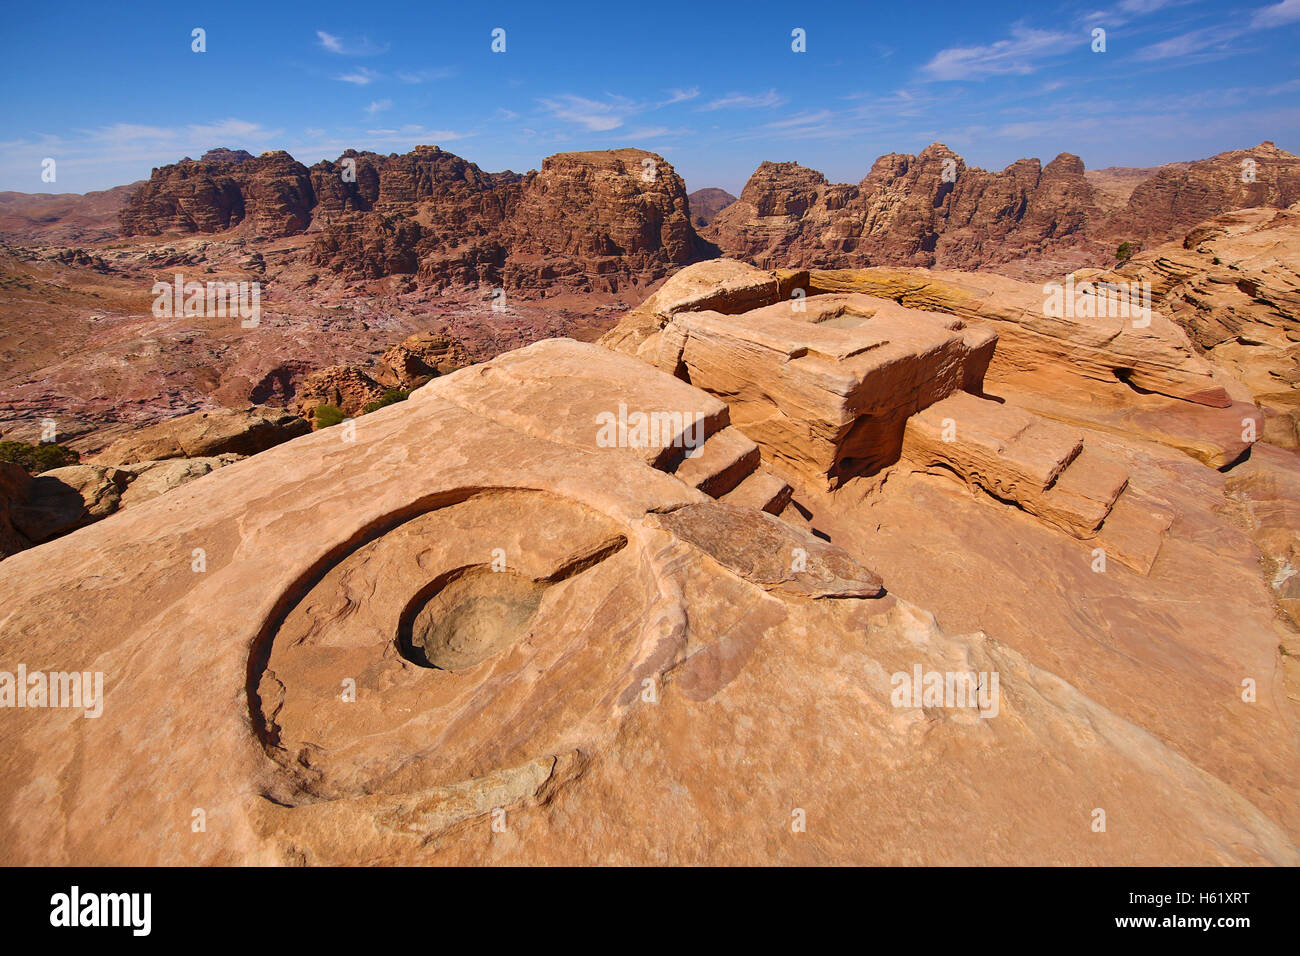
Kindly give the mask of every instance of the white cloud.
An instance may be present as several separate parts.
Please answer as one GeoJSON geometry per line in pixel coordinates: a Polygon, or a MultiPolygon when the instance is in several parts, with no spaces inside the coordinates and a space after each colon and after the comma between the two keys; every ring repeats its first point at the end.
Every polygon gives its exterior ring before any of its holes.
{"type": "Polygon", "coordinates": [[[323,30],[317,30],[316,33],[320,46],[329,52],[340,55],[351,56],[371,56],[385,53],[390,47],[386,44],[375,44],[366,37],[362,37],[354,41],[327,32],[323,30]]]}
{"type": "Polygon", "coordinates": [[[682,102],[688,101],[697,98],[700,94],[698,87],[693,87],[688,89],[673,89],[669,90],[669,98],[658,105],[661,106],[667,106],[682,102]]]}
{"type": "Polygon", "coordinates": [[[813,112],[805,112],[780,121],[776,121],[764,124],[764,128],[776,130],[781,129],[790,129],[823,124],[835,115],[829,110],[823,109],[813,112]]]}
{"type": "Polygon", "coordinates": [[[765,93],[754,95],[735,93],[730,93],[720,98],[711,101],[700,109],[708,111],[732,108],[746,109],[759,108],[769,108],[782,105],[788,100],[772,89],[765,93]]]}
{"type": "Polygon", "coordinates": [[[431,145],[464,139],[474,135],[472,132],[464,132],[448,129],[430,129],[418,124],[407,124],[397,128],[371,129],[365,131],[365,135],[371,138],[369,145],[395,145],[407,144],[407,148],[422,144],[431,145]]]}
{"type": "Polygon", "coordinates": [[[1298,21],[1300,21],[1300,0],[1282,0],[1282,2],[1258,10],[1253,16],[1251,22],[1251,27],[1257,29],[1280,26],[1298,21]]]}
{"type": "Polygon", "coordinates": [[[431,81],[446,79],[455,75],[455,71],[450,68],[444,67],[435,69],[428,69],[413,71],[401,71],[397,73],[397,77],[401,82],[413,85],[431,81]]]}
{"type": "Polygon", "coordinates": [[[1155,12],[1175,1],[1173,0],[1123,0],[1119,5],[1119,9],[1127,13],[1141,16],[1155,12]]]}
{"type": "Polygon", "coordinates": [[[1022,75],[1034,72],[1033,60],[1063,55],[1087,40],[1086,34],[1071,34],[1033,29],[1017,25],[1012,28],[1010,38],[982,46],[948,48],[940,51],[922,69],[923,73],[933,80],[974,80],[996,75],[1022,75]]]}
{"type": "Polygon", "coordinates": [[[543,108],[556,118],[579,125],[589,131],[604,132],[619,128],[631,116],[644,110],[644,106],[621,96],[610,96],[604,102],[570,94],[540,101],[543,108]]]}
{"type": "Polygon", "coordinates": [[[381,78],[381,74],[363,67],[349,73],[341,75],[335,78],[340,81],[349,83],[360,86],[365,86],[381,78]]]}
{"type": "Polygon", "coordinates": [[[1140,60],[1159,60],[1190,55],[1225,44],[1241,34],[1241,30],[1232,30],[1217,26],[1194,30],[1142,48],[1135,55],[1140,60]]]}
{"type": "Polygon", "coordinates": [[[373,100],[365,109],[368,114],[373,115],[377,113],[391,109],[393,105],[392,99],[373,100]]]}

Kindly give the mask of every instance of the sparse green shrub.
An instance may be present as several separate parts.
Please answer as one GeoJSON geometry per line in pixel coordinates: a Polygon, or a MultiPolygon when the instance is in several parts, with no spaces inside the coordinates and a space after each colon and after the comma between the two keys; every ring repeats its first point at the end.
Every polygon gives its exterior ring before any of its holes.
{"type": "Polygon", "coordinates": [[[18,464],[32,474],[38,474],[56,468],[79,463],[79,453],[56,443],[45,443],[34,445],[19,441],[0,441],[0,460],[18,464]]]}
{"type": "Polygon", "coordinates": [[[376,411],[381,408],[406,400],[411,392],[398,388],[389,388],[379,399],[366,403],[361,410],[362,414],[367,414],[376,411]]]}
{"type": "Polygon", "coordinates": [[[340,424],[346,417],[345,413],[338,407],[326,404],[317,406],[313,412],[317,429],[329,427],[340,424]]]}
{"type": "Polygon", "coordinates": [[[1126,261],[1132,258],[1133,255],[1140,251],[1140,245],[1129,241],[1124,241],[1119,246],[1116,253],[1117,258],[1121,261],[1126,261]]]}

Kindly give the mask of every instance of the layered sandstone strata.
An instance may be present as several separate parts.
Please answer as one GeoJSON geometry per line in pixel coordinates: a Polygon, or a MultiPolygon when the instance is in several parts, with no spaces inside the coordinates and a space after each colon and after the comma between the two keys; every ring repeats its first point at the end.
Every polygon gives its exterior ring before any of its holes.
{"type": "Polygon", "coordinates": [[[1185,330],[1198,351],[1243,385],[1267,415],[1262,436],[1271,443],[1290,448],[1300,447],[1300,204],[1281,211],[1263,208],[1238,210],[1197,225],[1182,240],[1146,251],[1116,270],[1088,275],[1096,282],[1148,283],[1157,306],[1185,330]]]}
{"type": "Polygon", "coordinates": [[[848,295],[797,299],[730,316],[707,311],[678,313],[660,335],[657,365],[728,401],[734,423],[780,464],[809,478],[838,484],[853,474],[871,474],[897,460],[907,417],[960,389],[979,391],[998,336],[950,316],[904,308],[872,297],[848,295]]]}

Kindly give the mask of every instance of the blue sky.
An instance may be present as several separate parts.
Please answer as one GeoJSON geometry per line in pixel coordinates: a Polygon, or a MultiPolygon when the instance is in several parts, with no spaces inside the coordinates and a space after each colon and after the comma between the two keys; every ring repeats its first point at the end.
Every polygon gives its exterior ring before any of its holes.
{"type": "Polygon", "coordinates": [[[634,146],[661,152],[693,189],[717,185],[737,193],[760,160],[794,160],[825,172],[832,181],[857,182],[882,152],[916,152],[938,139],[978,166],[998,170],[1019,157],[1078,153],[1090,168],[1194,159],[1268,140],[1300,153],[1300,0],[1231,3],[1220,0],[1115,0],[1109,3],[910,2],[833,4],[660,2],[544,3],[264,2],[9,4],[0,34],[5,90],[0,106],[0,190],[80,192],[147,178],[151,168],[222,145],[256,152],[283,147],[307,165],[350,147],[400,153],[419,143],[437,144],[491,171],[537,169],[545,156],[559,151],[634,146]],[[57,183],[41,183],[41,160],[57,160],[57,183]],[[491,52],[491,30],[506,30],[506,53],[491,52]],[[191,52],[194,27],[206,30],[206,53],[191,52]],[[795,28],[806,30],[806,53],[790,49],[795,28]],[[1106,30],[1106,52],[1091,51],[1095,28],[1106,30]]]}

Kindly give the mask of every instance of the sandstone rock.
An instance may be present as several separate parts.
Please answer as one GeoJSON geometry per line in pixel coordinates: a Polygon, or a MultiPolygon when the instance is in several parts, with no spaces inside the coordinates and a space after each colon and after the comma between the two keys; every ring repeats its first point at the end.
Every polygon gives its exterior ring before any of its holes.
{"type": "Polygon", "coordinates": [[[726,254],[742,256],[765,268],[793,265],[822,268],[858,267],[875,264],[968,268],[1085,243],[1093,196],[1078,158],[1065,153],[1042,169],[1038,160],[1021,160],[997,174],[967,167],[958,155],[937,142],[918,155],[891,154],[880,157],[858,185],[831,185],[821,174],[792,163],[763,163],[746,185],[738,201],[721,212],[706,233],[726,254]]]}
{"type": "Polygon", "coordinates": [[[1253,538],[1263,554],[1266,564],[1266,576],[1280,604],[1294,622],[1300,623],[1300,475],[1295,454],[1261,445],[1253,449],[1249,460],[1231,470],[1226,480],[1226,490],[1231,497],[1241,503],[1247,515],[1253,538]]]}
{"type": "Polygon", "coordinates": [[[958,389],[979,389],[997,337],[985,329],[969,328],[960,318],[904,308],[871,296],[820,296],[773,305],[732,316],[711,312],[678,312],[663,333],[665,348],[657,357],[660,369],[680,373],[691,383],[729,402],[732,423],[762,447],[765,456],[807,479],[837,484],[856,473],[870,474],[897,460],[907,417],[958,389]]]}
{"type": "Polygon", "coordinates": [[[13,510],[16,503],[20,503],[25,499],[32,480],[30,474],[19,465],[8,462],[0,462],[0,560],[31,546],[31,542],[13,523],[13,510]]]}
{"type": "Polygon", "coordinates": [[[82,500],[88,520],[98,520],[116,511],[120,505],[124,492],[134,473],[130,468],[120,469],[114,465],[79,464],[47,471],[42,476],[56,479],[77,491],[82,500]]]}
{"type": "Polygon", "coordinates": [[[119,216],[124,235],[157,235],[167,232],[218,232],[247,222],[256,235],[287,236],[307,229],[315,202],[309,171],[285,152],[276,150],[255,158],[241,151],[213,150],[198,161],[188,160],[153,170],[150,179],[135,191],[119,216]]]}
{"type": "Polygon", "coordinates": [[[711,503],[686,506],[650,520],[653,525],[668,530],[682,541],[704,552],[723,566],[763,589],[811,598],[877,597],[885,593],[879,577],[859,565],[846,552],[772,516],[727,503],[711,503]],[[797,549],[807,556],[797,570],[788,559],[797,549]]]}
{"type": "Polygon", "coordinates": [[[363,406],[380,398],[385,391],[384,387],[359,368],[344,366],[332,366],[317,371],[305,377],[298,388],[296,396],[296,409],[304,419],[311,420],[317,406],[328,405],[341,409],[348,416],[358,415],[363,406]]]}
{"type": "Polygon", "coordinates": [[[662,156],[637,149],[613,150],[558,154],[544,160],[540,173],[530,173],[522,182],[518,205],[512,209],[509,221],[508,258],[501,272],[505,289],[538,287],[544,280],[579,289],[615,290],[628,280],[645,285],[710,252],[701,242],[692,227],[684,183],[662,156]]]}
{"type": "Polygon", "coordinates": [[[1223,213],[1248,207],[1285,208],[1300,200],[1300,158],[1266,141],[1252,148],[1225,152],[1205,160],[1163,168],[1134,188],[1124,211],[1108,224],[1109,233],[1127,238],[1153,238],[1167,240],[1205,220],[1223,213]],[[1248,177],[1242,163],[1249,162],[1251,172],[1248,177]]]}
{"type": "Polygon", "coordinates": [[[375,380],[381,384],[406,388],[411,388],[437,375],[447,374],[472,363],[469,354],[459,341],[442,333],[430,332],[415,334],[386,350],[380,360],[382,367],[375,375],[375,380]]]}
{"type": "Polygon", "coordinates": [[[776,302],[782,297],[782,284],[774,274],[731,259],[715,259],[691,265],[675,273],[645,302],[621,318],[620,323],[601,338],[600,344],[625,354],[636,355],[640,349],[657,347],[657,339],[651,344],[647,344],[674,314],[685,311],[713,311],[725,314],[736,314],[776,302]]]}
{"type": "MultiPolygon", "coordinates": [[[[1203,405],[1227,408],[1231,401],[1210,364],[1196,354],[1180,329],[1156,309],[1151,311],[1148,325],[1141,325],[1145,318],[1119,314],[1093,286],[1076,286],[1074,314],[1047,315],[1055,296],[1042,288],[999,276],[877,268],[809,274],[809,293],[858,292],[893,300],[911,308],[946,312],[997,329],[999,344],[990,372],[996,376],[1044,370],[1055,378],[1079,376],[1100,383],[1134,387],[1203,405]]],[[[1069,287],[1061,283],[1062,302],[1069,287]]]]}
{"type": "Polygon", "coordinates": [[[130,476],[129,483],[121,495],[120,508],[134,507],[244,457],[233,453],[216,456],[144,462],[127,466],[122,469],[130,476]]]}
{"type": "MultiPolygon", "coordinates": [[[[66,708],[15,708],[0,724],[0,797],[18,812],[0,816],[0,843],[6,863],[887,863],[1298,863],[1294,752],[1272,744],[1295,724],[1274,693],[1245,708],[1208,673],[1263,673],[1258,608],[1240,594],[1232,607],[1245,633],[1207,639],[1219,611],[1169,602],[1170,624],[1149,639],[1141,629],[1113,653],[1093,636],[1085,659],[1069,628],[1034,626],[1051,639],[1020,650],[975,630],[956,637],[907,600],[880,591],[859,550],[833,545],[768,514],[723,505],[659,469],[644,449],[602,446],[582,419],[625,394],[705,409],[717,400],[628,356],[555,340],[437,379],[405,401],[358,420],[357,441],[343,444],[328,430],[299,438],[0,564],[0,621],[10,656],[50,670],[99,670],[106,675],[103,714],[92,720],[66,708]],[[897,702],[893,676],[915,670],[998,675],[997,707],[897,702]],[[1137,695],[1130,661],[1164,642],[1158,682],[1137,695]],[[197,805],[221,839],[176,840],[197,805]],[[1101,779],[1111,827],[1101,838],[1087,825],[1101,779]],[[1073,666],[1092,693],[1073,687],[1032,658],[1073,666]],[[828,825],[791,831],[791,806],[828,825]],[[509,814],[505,839],[491,829],[497,808],[509,814]],[[206,549],[206,572],[191,570],[193,548],[206,549]],[[1015,843],[998,833],[1015,819],[1015,843]]],[[[1070,591],[1116,623],[1123,607],[1148,600],[1122,577],[1083,571],[1070,591]]],[[[917,520],[909,547],[928,557],[939,553],[952,510],[917,520]]],[[[1242,587],[1242,567],[1213,557],[1199,588],[1242,587]]],[[[1016,583],[986,568],[978,585],[993,598],[1016,583]]],[[[1067,538],[1033,525],[1014,534],[1047,545],[1067,538]]],[[[962,579],[930,567],[937,598],[962,579]]]]}
{"type": "Polygon", "coordinates": [[[1044,167],[1037,159],[1021,159],[997,173],[969,167],[945,145],[935,142],[918,155],[890,154],[880,157],[857,185],[829,184],[821,174],[794,163],[762,163],[749,180],[738,201],[724,209],[703,233],[727,254],[766,268],[789,266],[835,270],[879,265],[968,270],[985,267],[1026,271],[1035,279],[1060,274],[1063,261],[1095,265],[1110,264],[1120,240],[1170,239],[1206,217],[1244,206],[1285,207],[1300,197],[1300,159],[1268,143],[1194,163],[1174,164],[1148,171],[1149,179],[1129,183],[1124,203],[1091,183],[1078,157],[1064,152],[1044,167]],[[1257,182],[1243,185],[1241,163],[1248,158],[1257,164],[1257,182]]]}
{"type": "Polygon", "coordinates": [[[1156,508],[1155,517],[1129,501],[1112,522],[1110,518],[1129,482],[1128,470],[1113,456],[1085,447],[1083,436],[1076,430],[1056,424],[1024,410],[958,392],[913,416],[907,423],[902,454],[912,462],[943,474],[955,474],[970,486],[982,488],[997,499],[1011,503],[1078,538],[1093,538],[1100,530],[1106,547],[1116,558],[1140,573],[1148,574],[1173,517],[1156,508]]]}
{"type": "Polygon", "coordinates": [[[304,418],[260,405],[243,408],[224,408],[196,412],[142,429],[114,443],[90,459],[90,463],[116,466],[173,458],[196,458],[225,454],[252,455],[310,431],[310,425],[304,418]]]}
{"type": "Polygon", "coordinates": [[[791,502],[793,495],[793,489],[789,483],[765,468],[760,467],[748,475],[733,489],[722,495],[720,499],[725,503],[757,509],[780,516],[791,502]]]}
{"type": "Polygon", "coordinates": [[[88,514],[80,492],[56,478],[44,474],[35,477],[25,489],[22,498],[9,504],[9,516],[13,526],[19,533],[34,544],[45,541],[77,528],[86,522],[88,514]]]}
{"type": "Polygon", "coordinates": [[[1099,281],[1148,282],[1159,308],[1184,329],[1199,351],[1245,386],[1249,394],[1264,410],[1266,418],[1260,433],[1263,440],[1291,449],[1300,446],[1297,424],[1300,419],[1300,204],[1280,212],[1260,207],[1229,213],[1194,227],[1181,242],[1168,244],[1140,254],[1120,268],[1099,276],[1099,281]]]}

